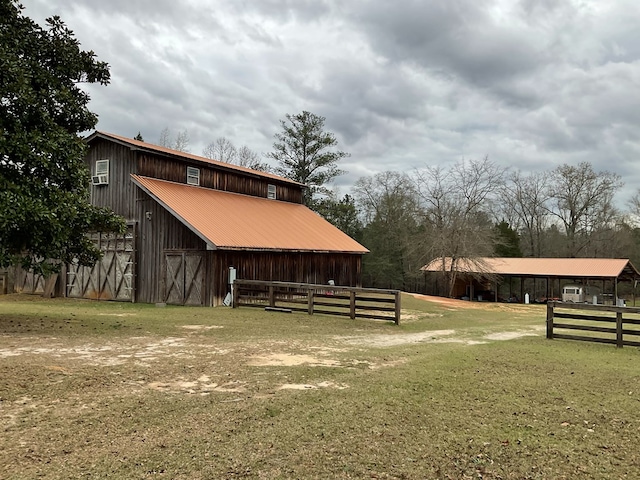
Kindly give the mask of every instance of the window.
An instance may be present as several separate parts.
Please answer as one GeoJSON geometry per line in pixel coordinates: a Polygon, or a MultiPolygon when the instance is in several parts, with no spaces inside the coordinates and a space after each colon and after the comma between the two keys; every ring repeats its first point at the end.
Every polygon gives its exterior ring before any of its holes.
{"type": "Polygon", "coordinates": [[[276,186],[271,184],[268,185],[268,189],[267,198],[270,199],[276,199],[276,186]]]}
{"type": "Polygon", "coordinates": [[[187,184],[199,186],[200,184],[200,171],[198,168],[192,167],[187,167],[187,184]]]}
{"type": "Polygon", "coordinates": [[[109,159],[104,159],[102,160],[97,160],[95,166],[95,172],[92,178],[92,185],[108,185],[109,181],[109,159]]]}

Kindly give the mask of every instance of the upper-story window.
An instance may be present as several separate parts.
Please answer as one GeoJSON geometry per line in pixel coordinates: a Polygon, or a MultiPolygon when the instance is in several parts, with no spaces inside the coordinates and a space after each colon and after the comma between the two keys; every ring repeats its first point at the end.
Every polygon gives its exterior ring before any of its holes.
{"type": "Polygon", "coordinates": [[[270,199],[276,199],[276,187],[275,185],[269,184],[268,187],[267,198],[270,199]]]}
{"type": "Polygon", "coordinates": [[[92,185],[108,185],[109,181],[109,159],[104,159],[102,160],[97,160],[95,164],[95,172],[92,178],[92,185]]]}
{"type": "Polygon", "coordinates": [[[198,168],[192,167],[187,167],[187,184],[199,186],[200,184],[200,171],[198,168]]]}

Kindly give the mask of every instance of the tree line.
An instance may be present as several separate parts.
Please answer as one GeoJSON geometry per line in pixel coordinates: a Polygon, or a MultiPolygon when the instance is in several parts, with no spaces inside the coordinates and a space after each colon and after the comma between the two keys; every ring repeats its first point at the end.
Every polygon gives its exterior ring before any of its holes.
{"type": "MultiPolygon", "coordinates": [[[[640,259],[640,232],[634,219],[640,211],[638,195],[630,202],[627,210],[620,210],[615,203],[615,195],[623,183],[617,174],[605,171],[596,172],[591,164],[584,162],[577,165],[561,165],[549,171],[527,173],[502,167],[485,157],[479,160],[462,160],[451,166],[428,166],[409,173],[385,172],[360,179],[353,188],[353,204],[362,222],[357,238],[372,252],[363,259],[363,282],[370,286],[418,291],[424,290],[426,280],[419,268],[433,259],[447,257],[454,261],[481,262],[481,258],[490,256],[523,257],[590,257],[629,258],[637,264],[640,259]]],[[[449,274],[447,283],[439,293],[450,294],[454,276],[449,274]]]]}

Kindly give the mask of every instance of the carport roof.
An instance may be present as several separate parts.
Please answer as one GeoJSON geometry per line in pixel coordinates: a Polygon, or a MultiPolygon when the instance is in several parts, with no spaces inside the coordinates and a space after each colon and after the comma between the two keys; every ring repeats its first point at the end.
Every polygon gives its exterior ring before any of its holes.
{"type": "MultiPolygon", "coordinates": [[[[529,277],[590,278],[610,278],[633,279],[639,278],[640,274],[633,264],[627,259],[595,258],[519,258],[497,257],[483,257],[475,259],[457,259],[455,271],[462,273],[505,275],[529,277]]],[[[433,272],[451,270],[451,257],[437,258],[421,268],[421,270],[433,272]]]]}

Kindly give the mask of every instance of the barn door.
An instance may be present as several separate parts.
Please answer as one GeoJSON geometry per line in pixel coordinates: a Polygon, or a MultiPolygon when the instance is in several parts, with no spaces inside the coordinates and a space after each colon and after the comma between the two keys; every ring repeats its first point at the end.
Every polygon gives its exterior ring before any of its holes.
{"type": "Polygon", "coordinates": [[[134,271],[134,249],[135,241],[132,229],[124,235],[95,234],[92,238],[103,254],[103,258],[91,267],[80,266],[77,262],[73,262],[67,266],[67,297],[88,298],[110,300],[133,301],[134,287],[133,283],[134,271]]]}
{"type": "Polygon", "coordinates": [[[204,305],[204,255],[200,252],[165,252],[165,303],[183,305],[204,305]]]}
{"type": "Polygon", "coordinates": [[[19,293],[36,294],[40,294],[44,293],[45,279],[43,275],[35,273],[18,268],[16,271],[16,280],[14,290],[19,293]]]}

